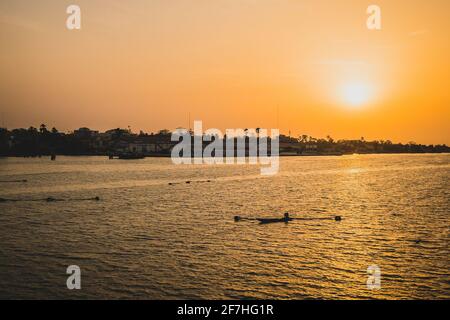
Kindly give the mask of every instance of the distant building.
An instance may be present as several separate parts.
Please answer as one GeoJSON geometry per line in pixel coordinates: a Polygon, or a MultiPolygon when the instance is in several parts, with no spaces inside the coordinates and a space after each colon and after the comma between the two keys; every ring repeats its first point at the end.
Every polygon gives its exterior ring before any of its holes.
{"type": "Polygon", "coordinates": [[[103,135],[109,138],[115,138],[132,136],[133,134],[127,129],[115,128],[117,129],[111,129],[106,131],[103,135]]]}
{"type": "Polygon", "coordinates": [[[157,134],[157,135],[138,136],[132,135],[127,136],[123,136],[118,139],[113,138],[108,143],[112,146],[109,148],[112,153],[136,153],[146,155],[165,154],[169,154],[172,148],[177,142],[172,142],[169,136],[161,135],[157,134]]]}
{"type": "Polygon", "coordinates": [[[98,131],[90,130],[90,129],[86,127],[82,127],[77,130],[74,131],[74,135],[75,137],[83,139],[84,138],[90,138],[94,136],[98,135],[99,132],[98,131]]]}

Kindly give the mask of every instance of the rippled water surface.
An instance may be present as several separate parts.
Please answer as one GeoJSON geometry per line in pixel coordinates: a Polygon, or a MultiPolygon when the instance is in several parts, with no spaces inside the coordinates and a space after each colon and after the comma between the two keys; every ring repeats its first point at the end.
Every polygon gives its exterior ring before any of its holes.
{"type": "Polygon", "coordinates": [[[271,177],[261,177],[259,167],[254,165],[174,166],[169,159],[151,158],[131,161],[109,160],[103,157],[58,157],[54,163],[47,158],[36,159],[0,158],[0,198],[21,201],[0,203],[0,298],[129,298],[148,299],[191,298],[265,298],[288,299],[323,298],[416,298],[433,299],[450,298],[449,217],[450,192],[449,188],[450,154],[438,155],[360,155],[337,157],[287,157],[281,159],[280,173],[271,177]],[[262,226],[253,221],[233,222],[234,215],[249,217],[276,217],[285,212],[308,219],[262,226]],[[66,287],[66,267],[73,264],[80,266],[82,273],[82,289],[70,291],[66,287]],[[367,288],[367,267],[377,265],[381,270],[381,289],[372,291],[367,288]],[[336,215],[344,217],[341,222],[315,218],[331,218],[336,215]],[[53,202],[42,201],[48,197],[69,200],[53,202]],[[99,195],[101,201],[79,201],[99,195]],[[26,183],[4,182],[27,179],[26,183]]]}

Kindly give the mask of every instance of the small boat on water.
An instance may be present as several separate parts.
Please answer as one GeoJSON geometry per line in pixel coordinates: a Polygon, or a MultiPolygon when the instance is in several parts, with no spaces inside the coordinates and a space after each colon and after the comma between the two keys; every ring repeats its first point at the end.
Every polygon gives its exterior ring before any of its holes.
{"type": "Polygon", "coordinates": [[[122,153],[114,155],[114,154],[109,155],[109,159],[112,159],[117,158],[123,160],[143,159],[146,157],[142,154],[138,153],[126,152],[128,153],[122,153]]]}
{"type": "Polygon", "coordinates": [[[293,220],[292,218],[259,218],[255,219],[257,220],[262,224],[277,223],[284,222],[286,223],[293,220]]]}
{"type": "Polygon", "coordinates": [[[293,218],[290,218],[288,212],[285,212],[283,218],[259,218],[255,219],[257,220],[262,224],[277,223],[284,222],[286,223],[293,220],[293,218]]]}
{"type": "MultiPolygon", "coordinates": [[[[325,217],[301,218],[297,217],[297,218],[293,217],[293,218],[290,217],[288,212],[286,212],[282,218],[251,218],[238,216],[234,216],[234,221],[237,222],[245,220],[246,221],[252,220],[255,221],[259,221],[261,225],[262,224],[280,223],[282,222],[287,223],[294,220],[329,220],[330,218],[325,217]]],[[[335,216],[334,219],[336,222],[340,222],[342,220],[342,216],[335,216]]]]}

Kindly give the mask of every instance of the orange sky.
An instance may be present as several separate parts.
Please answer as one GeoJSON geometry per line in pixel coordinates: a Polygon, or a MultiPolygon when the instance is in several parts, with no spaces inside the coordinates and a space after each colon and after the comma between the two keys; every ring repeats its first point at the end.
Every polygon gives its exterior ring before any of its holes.
{"type": "Polygon", "coordinates": [[[1,0],[0,5],[0,118],[9,128],[35,126],[43,122],[64,131],[84,126],[102,130],[130,125],[133,131],[150,131],[187,125],[189,112],[192,120],[203,120],[204,127],[229,128],[249,127],[280,128],[283,133],[302,134],[324,137],[328,134],[336,138],[390,139],[394,141],[450,144],[450,1],[446,0],[208,0],[87,0],[57,1],[1,0]],[[65,28],[66,6],[77,3],[82,9],[82,31],[70,31],[65,28]],[[375,3],[382,8],[382,31],[369,31],[366,27],[366,7],[375,3]],[[345,95],[345,87],[365,86],[370,91],[359,105],[353,105],[345,95]]]}

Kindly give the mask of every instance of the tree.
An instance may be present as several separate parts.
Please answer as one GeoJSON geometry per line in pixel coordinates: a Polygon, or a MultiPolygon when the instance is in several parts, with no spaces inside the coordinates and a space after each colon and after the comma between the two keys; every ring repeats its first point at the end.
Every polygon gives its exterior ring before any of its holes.
{"type": "Polygon", "coordinates": [[[328,142],[332,144],[334,141],[334,140],[330,135],[326,135],[328,136],[326,137],[328,141],[328,142]]]}
{"type": "Polygon", "coordinates": [[[40,127],[40,128],[39,130],[41,134],[48,132],[47,131],[46,125],[45,124],[41,124],[40,127]]]}
{"type": "Polygon", "coordinates": [[[308,135],[303,134],[303,136],[302,134],[299,138],[299,142],[304,143],[306,143],[308,140],[308,135]]]}
{"type": "Polygon", "coordinates": [[[31,126],[31,127],[28,128],[28,132],[31,134],[37,133],[38,132],[36,128],[31,126]]]}
{"type": "Polygon", "coordinates": [[[172,133],[167,129],[163,129],[159,131],[158,134],[159,135],[169,135],[172,133]]]}

